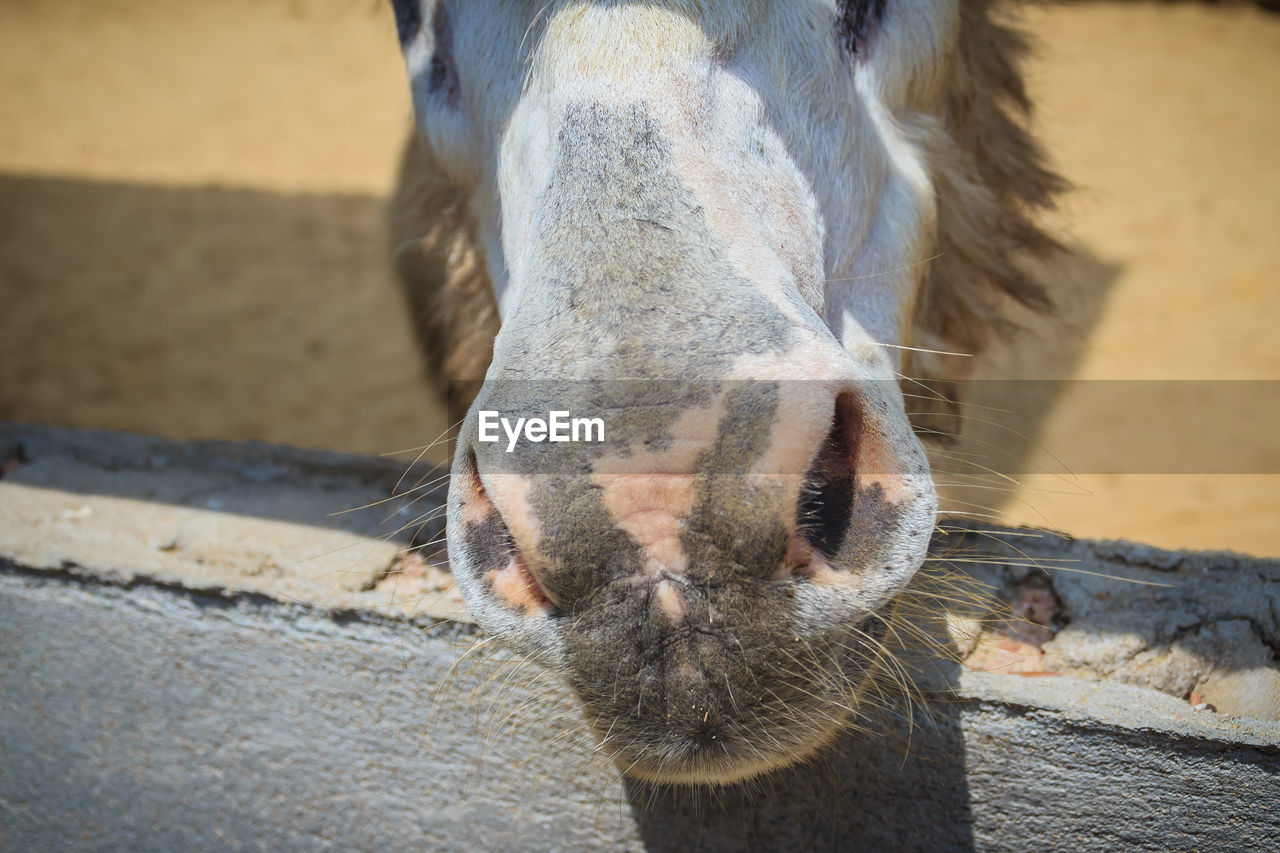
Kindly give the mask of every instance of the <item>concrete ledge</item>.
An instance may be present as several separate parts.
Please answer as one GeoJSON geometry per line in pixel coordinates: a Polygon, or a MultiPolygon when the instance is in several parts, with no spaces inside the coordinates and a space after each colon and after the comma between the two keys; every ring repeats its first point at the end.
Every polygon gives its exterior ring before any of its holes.
{"type": "MultiPolygon", "coordinates": [[[[0,610],[0,847],[7,849],[598,849],[1134,849],[1265,850],[1280,837],[1280,724],[1196,710],[1176,696],[1091,675],[1029,678],[936,664],[952,695],[938,690],[914,729],[890,712],[877,738],[847,737],[812,766],[778,774],[742,789],[667,791],[624,781],[595,751],[566,692],[546,677],[477,642],[476,631],[428,574],[401,595],[384,575],[408,537],[376,540],[440,498],[332,515],[388,496],[404,464],[258,446],[174,443],[132,436],[4,425],[0,437],[0,610]]],[[[1169,631],[1140,622],[1134,659],[1178,646],[1191,626],[1245,621],[1264,644],[1275,625],[1277,564],[1229,555],[1186,555],[1047,537],[1031,550],[1104,572],[1155,573],[1170,586],[1107,590],[1122,606],[1093,613],[1076,597],[1089,593],[1054,576],[1055,592],[1071,619],[1052,642],[1122,630],[1121,616],[1140,601],[1184,608],[1169,631]],[[1245,591],[1242,602],[1182,589],[1188,576],[1245,591]]],[[[987,566],[988,580],[1015,586],[1027,571],[987,566]]]]}
{"type": "Polygon", "coordinates": [[[413,537],[429,543],[442,534],[443,469],[396,460],[353,456],[254,443],[178,442],[129,434],[0,424],[0,463],[8,473],[0,483],[0,554],[21,565],[119,581],[146,578],[196,590],[254,591],[277,601],[343,609],[362,609],[393,616],[467,618],[457,595],[425,596],[394,584],[376,587],[413,537]]]}

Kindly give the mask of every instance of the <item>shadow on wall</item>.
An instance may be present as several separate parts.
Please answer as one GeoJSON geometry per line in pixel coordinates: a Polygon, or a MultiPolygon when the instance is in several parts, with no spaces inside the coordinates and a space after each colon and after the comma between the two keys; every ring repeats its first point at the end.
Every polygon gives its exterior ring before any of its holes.
{"type": "MultiPolygon", "coordinates": [[[[184,438],[256,439],[369,453],[421,446],[443,432],[447,413],[425,379],[400,296],[392,282],[384,201],[357,195],[292,195],[214,188],[184,189],[7,176],[0,183],[0,418],[128,430],[184,438]]],[[[1052,316],[1019,318],[1027,329],[1005,336],[981,376],[1071,377],[1119,270],[1078,246],[1042,270],[1057,305],[1052,316]]],[[[1060,384],[1027,383],[1031,396],[991,417],[978,408],[966,424],[964,444],[941,455],[952,460],[979,460],[1002,470],[1019,471],[1037,450],[1043,419],[1056,403],[1060,384]]],[[[997,510],[1010,496],[982,478],[946,496],[951,505],[997,510]]],[[[444,462],[443,447],[429,459],[444,462]]],[[[958,467],[944,458],[938,470],[958,467]]]]}
{"type": "MultiPolygon", "coordinates": [[[[1108,298],[1119,277],[1122,266],[1100,259],[1086,246],[1074,245],[1032,267],[1030,272],[1044,282],[1053,307],[1043,315],[1017,309],[1002,336],[978,358],[969,379],[959,384],[958,395],[963,405],[958,442],[930,448],[930,457],[940,489],[940,505],[970,515],[994,515],[1014,497],[1008,478],[1036,470],[1037,459],[1055,450],[1040,443],[1045,427],[1085,354],[1092,330],[1101,319],[1108,298]]],[[[914,393],[909,383],[904,386],[904,393],[914,393]]]]}
{"type": "MultiPolygon", "coordinates": [[[[423,373],[401,298],[392,281],[384,201],[359,195],[286,195],[242,189],[172,188],[0,175],[0,419],[119,429],[184,438],[256,439],[372,454],[420,446],[443,432],[447,413],[423,373]]],[[[1048,318],[1025,317],[1026,330],[1006,336],[983,376],[1070,377],[1119,271],[1078,246],[1043,271],[1058,307],[1048,318]]],[[[1031,383],[1035,395],[997,418],[976,416],[967,421],[965,443],[948,454],[952,459],[977,458],[997,446],[1002,470],[1017,470],[1036,450],[1041,423],[1056,401],[1060,385],[1031,383]]],[[[1009,495],[984,483],[967,487],[952,499],[996,510],[1009,495]]],[[[430,459],[444,461],[443,447],[430,459]]]]}
{"type": "Polygon", "coordinates": [[[129,430],[185,438],[256,439],[366,453],[381,453],[425,444],[443,431],[443,413],[423,386],[418,357],[390,271],[383,200],[360,195],[287,195],[240,189],[159,187],[0,175],[0,418],[129,430]]]}

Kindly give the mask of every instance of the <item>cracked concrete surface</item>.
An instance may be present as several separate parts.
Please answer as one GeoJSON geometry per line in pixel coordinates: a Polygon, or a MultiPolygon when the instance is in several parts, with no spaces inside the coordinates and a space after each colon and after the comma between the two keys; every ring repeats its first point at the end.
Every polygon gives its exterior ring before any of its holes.
{"type": "MultiPolygon", "coordinates": [[[[0,460],[8,460],[0,490],[0,554],[23,565],[126,579],[148,577],[197,589],[231,588],[259,592],[275,599],[331,608],[360,608],[387,613],[466,618],[461,601],[450,585],[446,590],[402,589],[394,582],[378,584],[412,539],[430,543],[442,533],[440,470],[424,465],[251,443],[177,442],[127,434],[0,425],[0,460]]],[[[444,557],[431,546],[425,556],[444,557]]]]}
{"type": "MultiPolygon", "coordinates": [[[[1075,541],[1056,536],[1009,539],[970,535],[966,558],[988,557],[992,564],[967,564],[967,569],[998,588],[1007,601],[1026,600],[1028,582],[1040,581],[1053,599],[1052,613],[1031,614],[1015,633],[1040,632],[1016,650],[1005,641],[1006,660],[986,654],[983,662],[1018,670],[1028,658],[1036,671],[1089,679],[1103,679],[1152,688],[1188,701],[1194,695],[1218,713],[1280,721],[1280,574],[1275,561],[1259,560],[1232,553],[1172,553],[1132,543],[1075,541]],[[999,562],[1016,563],[1014,568],[1000,568],[999,562]]],[[[985,639],[999,647],[1006,631],[988,631],[985,639]]]]}
{"type": "MultiPolygon", "coordinates": [[[[811,765],[717,792],[656,791],[623,779],[598,756],[569,696],[558,684],[483,644],[447,589],[439,561],[401,556],[412,535],[429,542],[439,521],[399,528],[434,508],[439,490],[340,514],[387,498],[406,464],[257,445],[170,442],[128,435],[0,424],[0,848],[9,849],[564,849],[928,849],[933,850],[1264,849],[1280,835],[1280,724],[1264,718],[1274,706],[1277,563],[1228,554],[1173,554],[1126,543],[1097,543],[988,527],[952,525],[937,543],[938,563],[950,562],[996,586],[1022,617],[999,623],[1016,650],[1035,649],[1034,677],[932,661],[927,708],[894,707],[870,723],[874,736],[851,734],[811,765]],[[1183,696],[1192,692],[1219,711],[1198,710],[1183,696]]],[[[430,482],[429,471],[413,470],[405,483],[430,482]]]]}

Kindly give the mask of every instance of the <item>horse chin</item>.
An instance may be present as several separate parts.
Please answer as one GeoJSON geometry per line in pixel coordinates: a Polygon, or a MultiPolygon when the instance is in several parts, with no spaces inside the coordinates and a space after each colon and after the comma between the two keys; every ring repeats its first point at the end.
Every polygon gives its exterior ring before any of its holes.
{"type": "Polygon", "coordinates": [[[817,722],[807,721],[808,732],[805,737],[766,748],[745,741],[736,745],[709,749],[693,742],[666,746],[661,750],[666,755],[657,755],[658,749],[652,749],[638,755],[619,750],[612,753],[613,762],[624,775],[653,785],[692,786],[727,786],[741,783],[809,760],[839,737],[848,721],[848,711],[842,711],[831,717],[817,722]]]}

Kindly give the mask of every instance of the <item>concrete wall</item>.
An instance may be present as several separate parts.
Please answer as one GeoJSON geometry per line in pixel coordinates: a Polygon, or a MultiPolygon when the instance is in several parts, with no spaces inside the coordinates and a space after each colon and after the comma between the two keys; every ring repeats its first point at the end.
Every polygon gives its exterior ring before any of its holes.
{"type": "MultiPolygon", "coordinates": [[[[1083,677],[1029,677],[966,670],[939,661],[938,693],[913,725],[886,713],[879,738],[849,737],[812,765],[726,790],[655,790],[623,779],[596,754],[570,699],[558,685],[478,640],[452,594],[431,573],[386,577],[410,531],[373,539],[413,518],[437,497],[332,515],[388,496],[404,471],[404,464],[252,445],[181,444],[125,435],[0,426],[0,847],[7,849],[593,849],[984,849],[1274,849],[1280,832],[1280,724],[1208,712],[1152,688],[1083,677]]],[[[1183,594],[1182,605],[1216,596],[1186,593],[1189,582],[1244,590],[1244,598],[1186,614],[1197,626],[1247,620],[1260,642],[1273,642],[1277,564],[1224,555],[1183,555],[1045,537],[1039,552],[1114,573],[1157,573],[1169,587],[1136,586],[1142,596],[1183,594]]],[[[1082,592],[1057,581],[1057,592],[1083,634],[1125,634],[1114,613],[1142,611],[1126,593],[1109,591],[1127,604],[1105,618],[1072,601],[1082,592]]],[[[1136,629],[1152,656],[1187,635],[1136,629]]]]}

